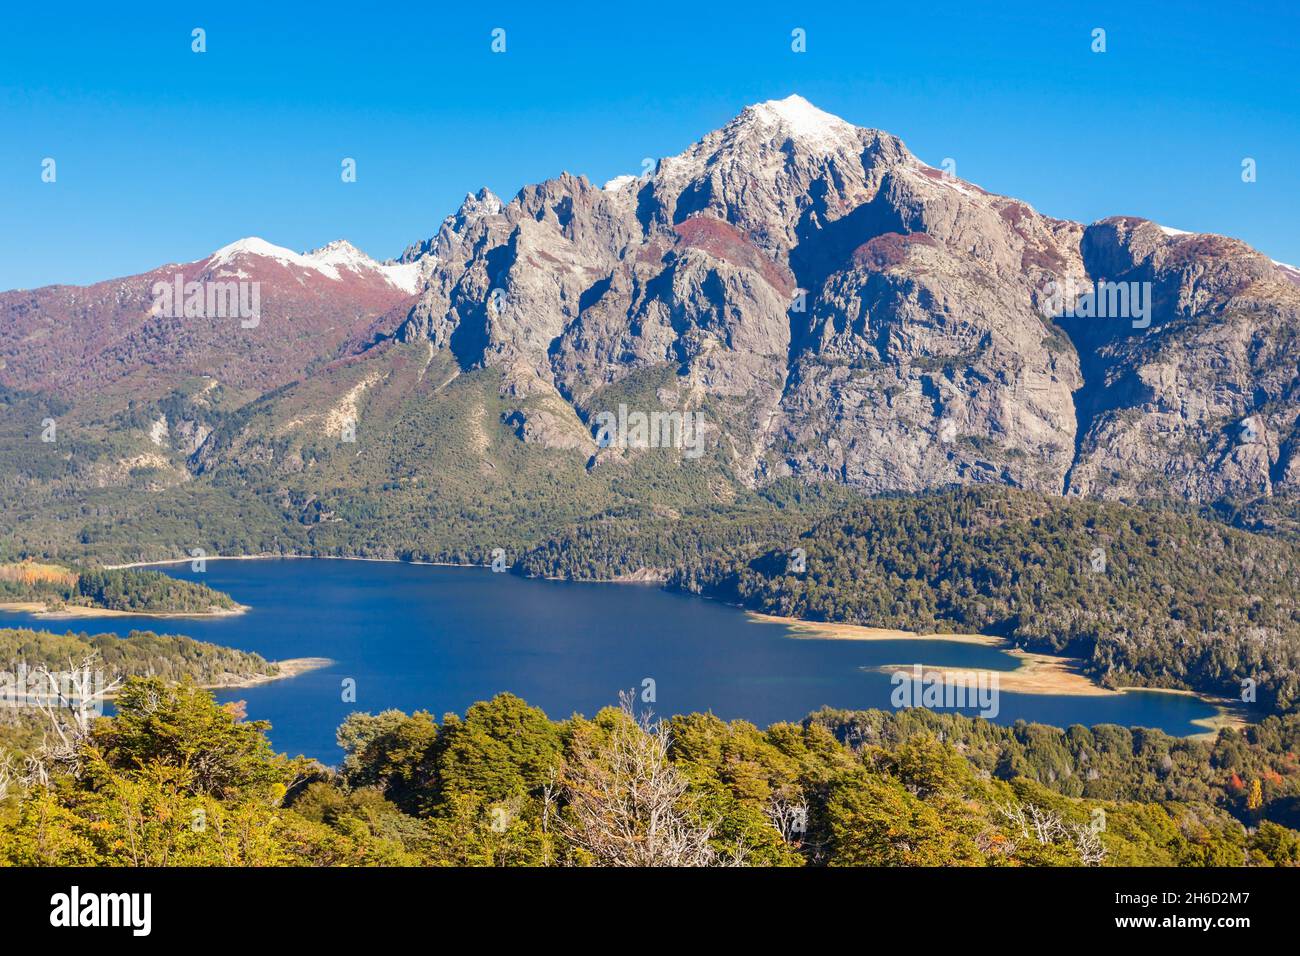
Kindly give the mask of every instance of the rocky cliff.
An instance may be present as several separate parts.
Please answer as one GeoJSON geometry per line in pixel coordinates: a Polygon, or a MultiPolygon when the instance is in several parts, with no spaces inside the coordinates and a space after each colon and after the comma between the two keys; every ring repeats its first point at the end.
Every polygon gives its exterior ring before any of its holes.
{"type": "MultiPolygon", "coordinates": [[[[416,383],[435,360],[450,373],[417,401],[437,404],[456,375],[488,376],[502,405],[492,422],[474,405],[474,448],[495,428],[528,447],[575,456],[587,471],[626,467],[638,450],[606,447],[595,422],[614,407],[701,414],[710,457],[738,487],[760,488],[781,477],[849,485],[867,492],[918,491],[955,484],[998,483],[1053,493],[1117,498],[1246,499],[1293,493],[1298,489],[1300,274],[1229,238],[1181,233],[1132,216],[1084,224],[1055,219],[921,162],[892,134],[851,125],[795,96],[756,105],[642,176],[623,176],[601,187],[569,174],[523,189],[507,203],[483,189],[393,264],[381,266],[343,243],[303,256],[247,240],[198,263],[81,290],[62,287],[0,294],[4,386],[75,394],[89,384],[127,396],[159,369],[168,388],[199,374],[273,409],[280,389],[297,390],[296,402],[267,433],[279,439],[299,424],[381,413],[365,402],[408,379],[388,368],[364,370],[395,348],[427,350],[416,383]],[[186,278],[254,276],[268,285],[269,317],[249,333],[147,315],[147,292],[157,275],[179,269],[186,278]],[[339,365],[359,368],[330,383],[303,381],[339,365]]],[[[192,433],[179,442],[193,469],[212,470],[231,449],[250,447],[247,414],[221,434],[192,433]]],[[[258,450],[257,460],[303,462],[298,450],[258,450]]]]}

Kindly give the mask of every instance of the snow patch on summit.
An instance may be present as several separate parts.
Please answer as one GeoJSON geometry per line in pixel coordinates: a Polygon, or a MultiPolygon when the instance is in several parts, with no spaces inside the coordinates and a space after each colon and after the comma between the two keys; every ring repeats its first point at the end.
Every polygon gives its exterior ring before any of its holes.
{"type": "Polygon", "coordinates": [[[1293,265],[1275,260],[1270,260],[1283,274],[1287,280],[1296,285],[1300,285],[1300,269],[1293,265]]]}
{"type": "Polygon", "coordinates": [[[377,269],[382,273],[390,284],[408,294],[415,294],[421,286],[422,272],[422,265],[418,262],[378,265],[377,269]]]}
{"type": "MultiPolygon", "coordinates": [[[[238,257],[246,255],[272,259],[286,265],[292,265],[301,268],[311,268],[320,271],[317,265],[311,262],[307,258],[284,247],[277,246],[257,237],[247,237],[229,244],[219,249],[208,258],[210,267],[229,265],[238,257]]],[[[338,278],[337,272],[331,277],[338,278]]]]}
{"type": "MultiPolygon", "coordinates": [[[[219,249],[209,257],[209,268],[230,267],[240,256],[252,256],[273,260],[287,266],[314,271],[332,280],[342,280],[341,268],[354,272],[377,272],[392,286],[410,294],[418,291],[422,270],[418,263],[394,264],[380,264],[345,240],[337,240],[311,252],[300,254],[257,237],[246,237],[219,249]]],[[[237,274],[247,275],[241,271],[237,274]]]]}
{"type": "Polygon", "coordinates": [[[638,177],[630,174],[624,174],[615,177],[606,182],[602,188],[606,192],[616,192],[622,189],[626,186],[637,181],[638,177]]]}
{"type": "Polygon", "coordinates": [[[793,94],[784,99],[767,101],[746,107],[742,114],[769,126],[777,127],[804,145],[821,150],[830,150],[857,138],[857,128],[843,119],[821,110],[799,95],[793,94]]]}

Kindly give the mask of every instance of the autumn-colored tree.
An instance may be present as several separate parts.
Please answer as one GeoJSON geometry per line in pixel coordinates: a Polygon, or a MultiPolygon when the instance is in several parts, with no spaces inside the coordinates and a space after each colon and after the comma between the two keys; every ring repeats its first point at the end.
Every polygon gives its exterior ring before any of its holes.
{"type": "Polygon", "coordinates": [[[1300,834],[1261,816],[1285,811],[1294,775],[1284,755],[1294,752],[1300,724],[1272,717],[1243,732],[1223,731],[1213,752],[1220,774],[1211,773],[1208,745],[1115,726],[1056,730],[1031,724],[1006,728],[950,714],[823,711],[801,723],[767,728],[695,713],[661,723],[635,713],[630,697],[594,717],[556,722],[512,695],[501,695],[436,723],[428,713],[352,715],[338,731],[346,756],[340,772],[273,754],[261,724],[202,690],[155,679],[128,681],[112,715],[70,738],[75,760],[50,761],[43,777],[23,772],[24,760],[0,755],[0,865],[266,865],[364,866],[691,865],[741,863],[765,865],[1216,866],[1294,864],[1300,861],[1300,834]],[[1248,831],[1225,808],[1249,811],[1257,828],[1248,831]],[[1221,775],[1234,770],[1251,783],[1233,791],[1221,775]]]}
{"type": "Polygon", "coordinates": [[[266,791],[277,789],[281,796],[294,772],[287,763],[275,761],[264,731],[270,726],[264,721],[240,721],[235,712],[216,703],[211,694],[190,684],[168,685],[159,678],[129,678],[116,700],[117,716],[98,721],[92,732],[89,745],[101,756],[103,768],[132,771],[150,765],[173,767],[182,772],[183,786],[195,793],[225,798],[250,790],[266,791]]]}

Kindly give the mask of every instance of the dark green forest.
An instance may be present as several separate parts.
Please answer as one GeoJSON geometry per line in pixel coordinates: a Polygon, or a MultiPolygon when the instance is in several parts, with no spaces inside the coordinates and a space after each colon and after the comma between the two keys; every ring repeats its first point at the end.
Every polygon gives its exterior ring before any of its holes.
{"type": "Polygon", "coordinates": [[[19,562],[0,567],[0,602],[43,601],[55,608],[70,605],[143,613],[200,614],[238,609],[238,605],[230,596],[199,583],[180,580],[157,570],[141,569],[61,569],[56,566],[19,562]]]}
{"type": "Polygon", "coordinates": [[[56,762],[46,756],[49,783],[34,786],[7,764],[0,818],[0,863],[12,865],[431,865],[929,866],[1292,865],[1300,861],[1300,833],[1267,818],[1258,776],[1271,765],[1289,765],[1291,777],[1268,792],[1295,787],[1295,725],[1278,722],[1254,743],[1225,730],[1213,747],[1110,727],[1061,731],[1027,724],[1003,731],[978,721],[913,712],[822,713],[765,729],[695,713],[659,722],[640,712],[631,696],[593,717],[555,721],[511,694],[476,704],[464,714],[352,714],[337,732],[347,756],[338,771],[272,754],[262,722],[244,720],[239,705],[218,706],[206,691],[133,677],[118,698],[116,717],[97,719],[56,762]],[[1238,776],[1246,793],[1244,803],[1234,795],[1238,776]]]}
{"type": "Polygon", "coordinates": [[[724,521],[668,521],[647,515],[588,522],[530,552],[520,563],[525,572],[552,576],[603,577],[639,566],[669,568],[668,583],[772,614],[926,632],[977,632],[1002,636],[1028,649],[1080,657],[1087,673],[1107,685],[1185,688],[1240,700],[1247,679],[1261,708],[1281,713],[1294,711],[1300,698],[1300,548],[1288,542],[1242,531],[1181,511],[1051,497],[989,486],[933,495],[860,501],[816,519],[797,514],[737,528],[724,521]],[[793,570],[796,548],[802,552],[804,571],[793,570]]]}
{"type": "MultiPolygon", "coordinates": [[[[44,666],[54,673],[81,668],[88,660],[90,670],[102,672],[104,683],[133,676],[155,676],[171,683],[189,680],[203,686],[217,686],[260,676],[273,676],[279,672],[278,666],[256,654],[175,635],[162,635],[147,631],[132,631],[125,639],[115,634],[57,633],[25,628],[0,628],[0,676],[13,683],[15,695],[21,692],[16,683],[20,667],[30,671],[44,666]]],[[[7,698],[0,702],[0,760],[5,752],[20,758],[29,755],[49,732],[45,717],[29,707],[16,706],[7,698]]]]}

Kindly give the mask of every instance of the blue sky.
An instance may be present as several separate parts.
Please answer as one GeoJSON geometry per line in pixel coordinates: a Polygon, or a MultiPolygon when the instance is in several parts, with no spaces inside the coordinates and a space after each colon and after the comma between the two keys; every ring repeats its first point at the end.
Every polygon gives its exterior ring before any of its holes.
{"type": "Polygon", "coordinates": [[[312,4],[290,13],[267,4],[9,4],[0,27],[0,289],[95,281],[196,258],[247,234],[302,251],[344,237],[379,259],[396,255],[409,243],[430,235],[466,194],[486,185],[507,199],[521,186],[568,170],[600,181],[639,169],[642,157],[672,155],[750,103],[797,93],[856,124],[890,130],[930,164],[954,157],[958,175],[1057,216],[1089,221],[1111,214],[1143,215],[1173,227],[1239,236],[1276,259],[1300,264],[1300,80],[1300,13],[1289,3],[887,4],[727,4],[662,2],[571,4],[546,12],[540,4],[312,4]],[[357,159],[357,183],[340,182],[342,158],[357,159]],[[191,53],[192,28],[207,30],[207,53],[191,53]],[[790,31],[807,30],[808,52],[791,52],[790,31]],[[505,28],[507,53],[491,53],[491,30],[505,28]],[[1258,181],[1241,182],[1242,158],[1257,160],[1258,181]],[[1094,27],[1106,29],[1107,53],[1089,50],[1094,27]],[[57,161],[57,182],[40,181],[45,157],[57,161]]]}

